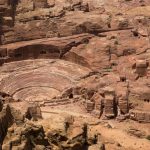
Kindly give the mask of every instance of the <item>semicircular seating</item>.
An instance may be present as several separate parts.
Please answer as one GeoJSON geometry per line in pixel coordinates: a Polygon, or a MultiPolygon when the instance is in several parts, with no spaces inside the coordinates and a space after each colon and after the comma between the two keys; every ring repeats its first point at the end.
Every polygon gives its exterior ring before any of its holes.
{"type": "Polygon", "coordinates": [[[2,72],[4,76],[0,77],[2,79],[0,83],[0,90],[10,95],[15,99],[18,100],[18,99],[22,100],[31,101],[44,101],[51,100],[52,98],[57,96],[66,89],[71,87],[74,86],[79,78],[89,73],[90,70],[82,66],[69,62],[62,60],[56,60],[52,62],[52,60],[38,59],[40,60],[28,60],[17,62],[10,63],[6,64],[1,67],[1,72],[2,72]],[[10,68],[10,72],[8,71],[10,68]]]}
{"type": "Polygon", "coordinates": [[[60,91],[57,90],[53,88],[47,87],[28,87],[26,88],[16,92],[13,96],[14,99],[20,99],[20,98],[26,101],[34,101],[41,102],[52,99],[54,97],[60,94],[60,91]]]}

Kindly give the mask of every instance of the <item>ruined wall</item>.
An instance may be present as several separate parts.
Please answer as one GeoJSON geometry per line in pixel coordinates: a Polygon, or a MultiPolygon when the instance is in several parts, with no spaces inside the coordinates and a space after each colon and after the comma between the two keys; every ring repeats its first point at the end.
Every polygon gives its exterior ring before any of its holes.
{"type": "Polygon", "coordinates": [[[139,122],[150,123],[150,112],[141,111],[135,110],[131,110],[130,113],[130,118],[139,122]]]}

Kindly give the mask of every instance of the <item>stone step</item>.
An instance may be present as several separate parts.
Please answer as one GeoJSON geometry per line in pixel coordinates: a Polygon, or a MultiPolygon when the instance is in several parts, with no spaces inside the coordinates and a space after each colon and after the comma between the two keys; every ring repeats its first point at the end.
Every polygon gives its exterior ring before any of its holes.
{"type": "Polygon", "coordinates": [[[47,106],[53,106],[64,105],[72,103],[78,101],[75,99],[76,100],[68,99],[56,99],[52,100],[40,101],[33,101],[39,103],[42,105],[47,106]]]}
{"type": "Polygon", "coordinates": [[[43,102],[46,103],[53,103],[57,102],[58,103],[59,102],[70,101],[69,99],[56,99],[52,100],[47,100],[43,102]]]}
{"type": "Polygon", "coordinates": [[[64,102],[60,103],[61,102],[57,103],[58,102],[54,103],[47,103],[43,105],[47,106],[53,106],[64,105],[72,103],[70,102],[72,101],[68,101],[64,102]]]}

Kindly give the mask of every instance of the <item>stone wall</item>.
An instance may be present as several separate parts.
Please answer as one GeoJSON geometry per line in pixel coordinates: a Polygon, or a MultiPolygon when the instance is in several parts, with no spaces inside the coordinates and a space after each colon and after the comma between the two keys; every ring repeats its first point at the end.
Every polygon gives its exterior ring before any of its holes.
{"type": "Polygon", "coordinates": [[[150,113],[148,112],[140,111],[136,110],[132,110],[131,112],[130,110],[130,118],[139,122],[141,122],[150,123],[150,113]]]}

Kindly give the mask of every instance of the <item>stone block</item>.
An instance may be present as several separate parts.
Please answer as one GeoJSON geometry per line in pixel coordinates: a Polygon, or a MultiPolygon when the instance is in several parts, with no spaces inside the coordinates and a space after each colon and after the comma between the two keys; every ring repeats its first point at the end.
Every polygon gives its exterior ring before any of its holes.
{"type": "Polygon", "coordinates": [[[46,8],[48,5],[47,0],[34,0],[34,6],[35,10],[37,8],[46,8]]]}
{"type": "Polygon", "coordinates": [[[89,100],[86,102],[86,107],[87,111],[91,111],[94,110],[94,102],[93,102],[89,100]]]}
{"type": "Polygon", "coordinates": [[[136,63],[136,68],[146,68],[148,65],[146,60],[137,60],[136,63]]]}

